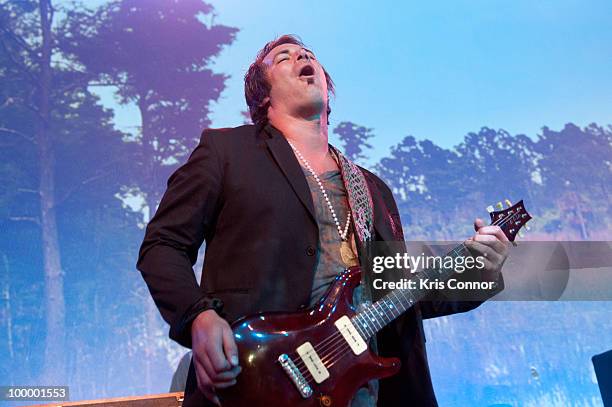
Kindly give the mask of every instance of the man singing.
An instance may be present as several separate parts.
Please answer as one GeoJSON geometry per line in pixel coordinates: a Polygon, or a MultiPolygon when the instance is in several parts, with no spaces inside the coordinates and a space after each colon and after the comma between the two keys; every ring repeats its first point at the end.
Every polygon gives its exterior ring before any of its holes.
{"type": "MultiPolygon", "coordinates": [[[[204,131],[199,144],[184,165],[171,176],[157,212],[148,225],[137,264],[163,317],[170,325],[170,338],[194,351],[186,385],[184,407],[220,404],[215,389],[232,387],[240,373],[237,348],[229,325],[240,317],[258,312],[301,310],[315,303],[338,274],[348,267],[359,264],[359,254],[366,243],[374,241],[402,241],[403,234],[397,208],[390,190],[377,176],[354,164],[328,143],[329,96],[335,91],[331,78],[316,57],[296,37],[285,35],[265,45],[245,75],[245,96],[254,125],[204,131]],[[206,252],[201,283],[199,287],[192,269],[199,248],[205,239],[206,252]]],[[[379,333],[375,342],[379,353],[399,357],[403,363],[400,372],[393,377],[365,384],[353,398],[351,406],[437,406],[426,359],[422,319],[466,311],[477,306],[479,302],[423,302],[413,307],[379,333]]],[[[486,255],[485,279],[501,282],[500,268],[506,256],[506,238],[499,228],[487,226],[477,219],[475,235],[466,242],[476,255],[486,255]]],[[[357,305],[372,298],[371,287],[364,283],[355,294],[357,305]]]]}

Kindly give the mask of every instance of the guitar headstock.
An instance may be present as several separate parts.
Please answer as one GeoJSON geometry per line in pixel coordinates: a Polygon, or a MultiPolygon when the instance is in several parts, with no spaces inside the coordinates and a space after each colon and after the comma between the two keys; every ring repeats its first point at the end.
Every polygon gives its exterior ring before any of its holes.
{"type": "Polygon", "coordinates": [[[491,218],[492,225],[499,226],[510,241],[513,243],[520,229],[524,227],[528,221],[532,218],[525,208],[522,200],[513,205],[506,198],[506,202],[509,208],[504,209],[500,201],[496,206],[498,210],[495,210],[492,205],[487,208],[491,218]]]}

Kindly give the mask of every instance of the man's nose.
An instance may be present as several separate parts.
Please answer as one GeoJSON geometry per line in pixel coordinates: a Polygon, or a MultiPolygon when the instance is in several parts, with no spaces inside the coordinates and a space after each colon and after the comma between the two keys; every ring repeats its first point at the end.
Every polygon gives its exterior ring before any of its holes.
{"type": "Polygon", "coordinates": [[[301,50],[298,55],[297,61],[298,59],[298,61],[304,58],[310,61],[310,56],[305,50],[301,50]]]}

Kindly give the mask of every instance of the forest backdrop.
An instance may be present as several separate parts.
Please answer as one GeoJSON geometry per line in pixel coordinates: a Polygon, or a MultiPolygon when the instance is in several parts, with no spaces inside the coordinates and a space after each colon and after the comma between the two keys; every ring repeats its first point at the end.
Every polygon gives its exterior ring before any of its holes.
{"type": "MultiPolygon", "coordinates": [[[[239,29],[214,23],[214,7],[196,0],[146,2],[133,0],[112,1],[90,9],[78,4],[28,0],[0,2],[0,385],[69,384],[72,400],[165,392],[184,349],[167,339],[167,331],[134,264],[145,224],[162,196],[167,178],[196,146],[201,130],[210,125],[211,104],[220,98],[228,76],[209,67],[212,60],[233,43],[239,29]],[[120,103],[137,105],[139,130],[131,134],[116,128],[112,111],[102,105],[96,89],[111,88],[120,103]]],[[[612,126],[607,122],[580,127],[569,122],[559,130],[543,126],[539,134],[525,135],[484,127],[469,133],[454,148],[441,148],[435,141],[399,134],[390,154],[369,166],[389,184],[397,200],[407,239],[451,240],[468,236],[474,216],[486,216],[485,207],[498,201],[523,199],[535,219],[528,238],[539,240],[609,240],[612,217],[609,188],[612,183],[612,126]]],[[[524,405],[601,405],[589,357],[611,348],[610,302],[568,302],[510,303],[490,303],[469,314],[427,321],[428,353],[441,406],[505,403],[524,405]]],[[[358,163],[366,163],[378,136],[365,119],[339,122],[332,130],[343,151],[358,163]]]]}

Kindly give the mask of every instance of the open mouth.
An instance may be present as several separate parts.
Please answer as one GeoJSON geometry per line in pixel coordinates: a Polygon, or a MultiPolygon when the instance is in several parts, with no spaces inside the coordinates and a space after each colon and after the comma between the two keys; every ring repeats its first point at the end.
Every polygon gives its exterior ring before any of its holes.
{"type": "Polygon", "coordinates": [[[306,65],[300,70],[299,75],[301,77],[313,77],[315,72],[313,67],[309,65],[306,65]]]}

